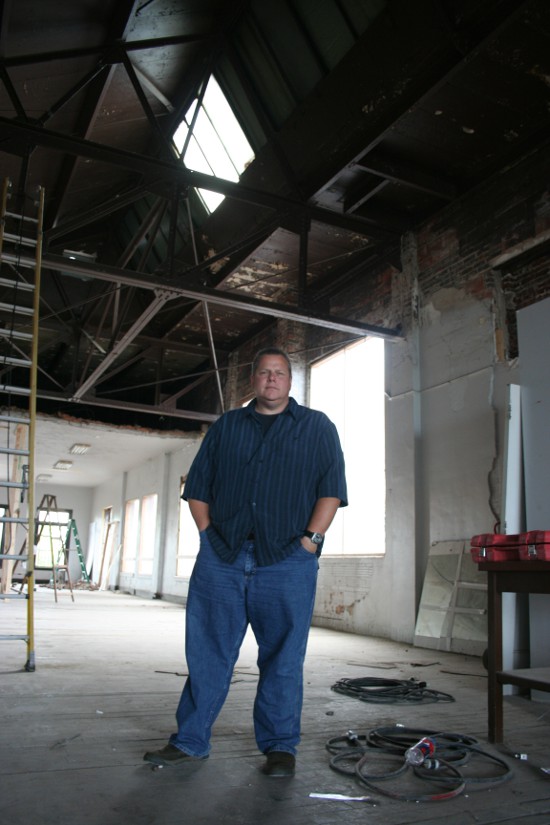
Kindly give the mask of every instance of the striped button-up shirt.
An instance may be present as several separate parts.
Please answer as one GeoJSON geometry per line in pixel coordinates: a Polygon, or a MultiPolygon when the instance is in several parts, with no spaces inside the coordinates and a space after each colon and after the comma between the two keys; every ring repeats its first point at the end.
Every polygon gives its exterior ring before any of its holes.
{"type": "Polygon", "coordinates": [[[208,537],[219,556],[230,563],[235,559],[243,543],[250,534],[254,534],[256,558],[259,565],[269,565],[281,560],[292,552],[306,529],[316,501],[323,497],[339,498],[342,506],[347,506],[347,496],[343,453],[335,426],[324,413],[306,408],[290,397],[288,406],[265,432],[255,411],[255,399],[247,407],[226,412],[211,426],[190,469],[183,495],[184,500],[195,499],[208,503],[211,522],[207,530],[208,537]]]}

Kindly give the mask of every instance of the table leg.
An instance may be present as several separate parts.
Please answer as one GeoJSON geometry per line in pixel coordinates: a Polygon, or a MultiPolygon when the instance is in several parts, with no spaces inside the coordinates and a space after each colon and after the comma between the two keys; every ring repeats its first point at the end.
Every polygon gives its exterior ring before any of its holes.
{"type": "Polygon", "coordinates": [[[488,575],[488,707],[488,741],[492,743],[501,743],[503,739],[503,696],[502,685],[497,681],[496,673],[502,670],[503,664],[502,619],[502,595],[498,587],[498,573],[489,570],[488,575]]]}

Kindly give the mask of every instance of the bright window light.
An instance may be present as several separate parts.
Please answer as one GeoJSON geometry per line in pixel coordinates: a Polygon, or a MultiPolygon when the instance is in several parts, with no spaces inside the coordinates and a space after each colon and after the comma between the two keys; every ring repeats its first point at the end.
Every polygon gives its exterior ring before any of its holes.
{"type": "Polygon", "coordinates": [[[367,338],[346,348],[314,365],[311,370],[310,385],[310,406],[325,412],[337,426],[345,457],[349,507],[340,508],[328,533],[323,551],[323,555],[382,555],[385,551],[385,508],[386,504],[385,451],[384,340],[377,338],[367,338]]]}
{"type": "MultiPolygon", "coordinates": [[[[232,181],[237,182],[241,174],[254,157],[253,151],[216,80],[210,77],[183,159],[188,169],[232,181]]],[[[174,142],[180,154],[184,149],[198,101],[194,101],[174,134],[174,142]]],[[[207,190],[200,189],[200,194],[208,210],[212,213],[224,199],[224,195],[207,190]]]]}
{"type": "Polygon", "coordinates": [[[140,503],[139,499],[126,500],[125,510],[124,533],[122,547],[122,557],[121,572],[133,573],[134,571],[139,539],[139,513],[140,503]]]}
{"type": "Polygon", "coordinates": [[[152,575],[154,563],[157,516],[158,493],[143,496],[141,500],[140,529],[138,555],[138,573],[144,575],[152,575]]]}
{"type": "Polygon", "coordinates": [[[68,544],[67,539],[68,528],[71,517],[71,510],[49,510],[39,509],[37,521],[39,528],[39,534],[36,546],[35,564],[36,568],[46,569],[51,568],[56,564],[66,564],[65,552],[68,544]]]}

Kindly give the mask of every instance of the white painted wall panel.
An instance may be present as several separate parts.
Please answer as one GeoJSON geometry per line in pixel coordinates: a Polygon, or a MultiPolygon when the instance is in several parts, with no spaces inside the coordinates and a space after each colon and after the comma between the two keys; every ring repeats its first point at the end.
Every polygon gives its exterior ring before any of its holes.
{"type": "MultiPolygon", "coordinates": [[[[550,298],[517,312],[520,359],[524,465],[526,506],[526,526],[528,530],[550,530],[550,298]]],[[[530,663],[532,667],[547,666],[550,661],[550,638],[548,632],[550,617],[550,597],[541,595],[529,596],[530,606],[530,663]]],[[[550,701],[549,694],[534,690],[532,695],[541,701],[550,701]]]]}

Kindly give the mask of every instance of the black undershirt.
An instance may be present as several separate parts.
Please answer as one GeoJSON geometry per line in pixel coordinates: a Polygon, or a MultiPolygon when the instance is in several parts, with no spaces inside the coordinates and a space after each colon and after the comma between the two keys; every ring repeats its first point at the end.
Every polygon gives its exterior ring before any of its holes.
{"type": "Polygon", "coordinates": [[[254,417],[260,424],[262,432],[262,436],[265,437],[269,429],[281,413],[273,414],[264,414],[254,411],[253,414],[254,417]]]}

